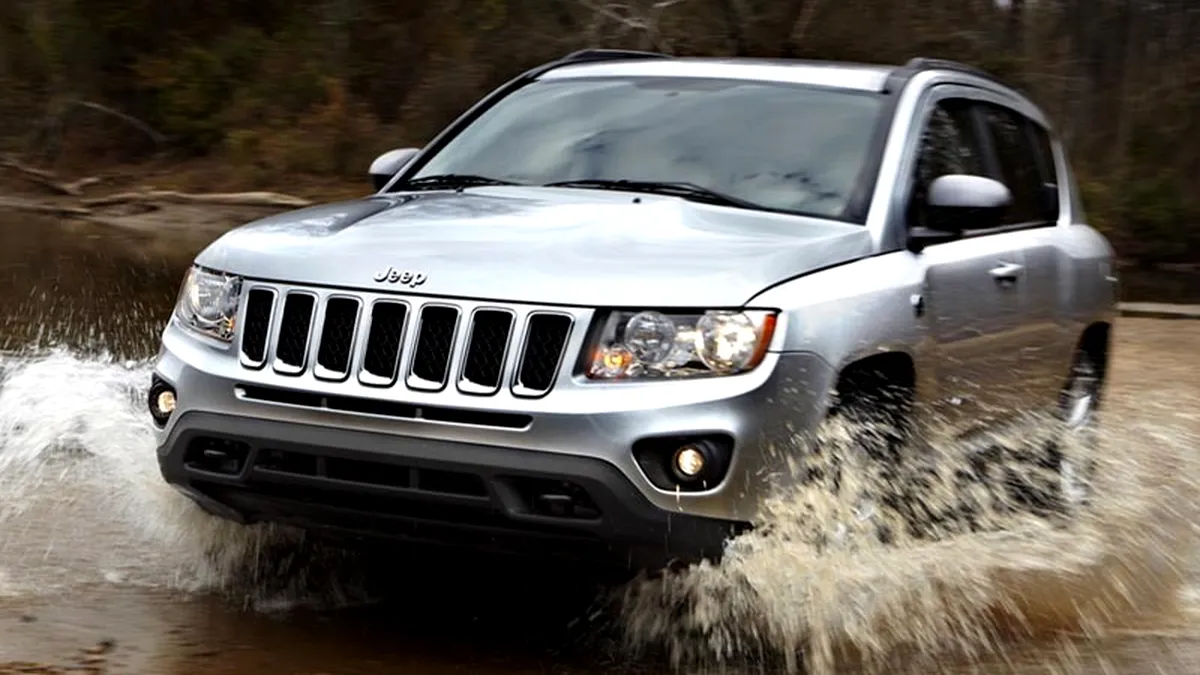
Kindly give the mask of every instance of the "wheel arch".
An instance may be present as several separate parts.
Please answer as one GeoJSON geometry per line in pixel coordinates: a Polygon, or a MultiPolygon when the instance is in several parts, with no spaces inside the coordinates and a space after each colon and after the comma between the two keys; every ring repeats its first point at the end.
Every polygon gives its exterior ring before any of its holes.
{"type": "Polygon", "coordinates": [[[906,407],[915,399],[918,383],[916,362],[909,353],[902,351],[884,351],[850,361],[840,369],[837,375],[830,407],[832,412],[872,404],[880,404],[891,407],[899,406],[906,407]]]}
{"type": "Polygon", "coordinates": [[[1102,383],[1106,382],[1112,342],[1112,324],[1107,321],[1096,321],[1086,326],[1081,333],[1076,346],[1076,351],[1081,351],[1088,355],[1099,370],[1099,374],[1102,383]]]}

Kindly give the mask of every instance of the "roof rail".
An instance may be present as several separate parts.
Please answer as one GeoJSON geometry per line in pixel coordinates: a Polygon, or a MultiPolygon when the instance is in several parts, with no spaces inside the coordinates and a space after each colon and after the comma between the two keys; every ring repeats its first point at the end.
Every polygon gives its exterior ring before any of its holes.
{"type": "Polygon", "coordinates": [[[634,59],[668,59],[673,57],[664,53],[632,50],[610,49],[586,49],[573,52],[558,60],[559,64],[579,62],[634,59]]]}
{"type": "Polygon", "coordinates": [[[937,69],[948,70],[971,75],[994,81],[998,81],[997,77],[988,72],[976,67],[952,60],[926,57],[914,57],[907,62],[904,67],[916,72],[937,69]]]}
{"type": "Polygon", "coordinates": [[[932,70],[946,70],[979,77],[1004,86],[1010,86],[998,77],[979,68],[955,61],[946,59],[923,57],[915,57],[908,60],[905,64],[894,69],[887,78],[883,88],[884,93],[893,93],[901,91],[912,78],[921,73],[932,70]]]}

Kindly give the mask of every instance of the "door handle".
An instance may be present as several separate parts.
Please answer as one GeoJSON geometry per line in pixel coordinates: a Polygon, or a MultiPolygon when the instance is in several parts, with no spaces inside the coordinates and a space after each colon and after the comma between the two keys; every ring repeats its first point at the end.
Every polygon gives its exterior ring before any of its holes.
{"type": "Polygon", "coordinates": [[[1015,263],[1001,263],[1000,265],[989,270],[989,275],[998,282],[1006,282],[1011,283],[1017,281],[1024,269],[1023,265],[1015,263]]]}

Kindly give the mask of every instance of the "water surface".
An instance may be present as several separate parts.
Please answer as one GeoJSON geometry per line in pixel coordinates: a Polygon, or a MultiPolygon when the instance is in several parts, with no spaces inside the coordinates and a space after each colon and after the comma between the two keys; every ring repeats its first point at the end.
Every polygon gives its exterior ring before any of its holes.
{"type": "MultiPolygon", "coordinates": [[[[250,531],[204,517],[160,481],[142,398],[158,334],[198,241],[173,245],[122,231],[0,213],[0,457],[0,673],[17,671],[16,661],[65,666],[85,660],[121,673],[555,673],[670,672],[673,653],[683,671],[767,672],[788,667],[788,653],[829,652],[810,664],[832,672],[860,672],[851,653],[889,662],[887,672],[1016,673],[1200,673],[1200,594],[1187,512],[1200,418],[1193,410],[1200,399],[1200,322],[1122,321],[1118,327],[1113,393],[1106,419],[1105,448],[1122,480],[1109,499],[1105,521],[1057,533],[1028,529],[1010,539],[967,538],[936,545],[821,554],[799,539],[749,541],[726,567],[693,571],[673,581],[621,588],[584,570],[535,567],[487,557],[431,557],[402,552],[370,557],[297,545],[284,534],[250,531]],[[632,653],[620,639],[639,637],[650,653],[632,653]]],[[[802,522],[787,506],[777,517],[802,522]]]]}

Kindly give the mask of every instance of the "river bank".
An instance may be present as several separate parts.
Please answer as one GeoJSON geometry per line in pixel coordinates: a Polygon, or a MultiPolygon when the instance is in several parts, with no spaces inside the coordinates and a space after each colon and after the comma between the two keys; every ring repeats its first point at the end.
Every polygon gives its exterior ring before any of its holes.
{"type": "MultiPolygon", "coordinates": [[[[191,255],[232,228],[267,215],[322,202],[363,197],[372,191],[364,171],[362,183],[343,178],[289,175],[273,181],[257,173],[251,180],[222,170],[224,165],[211,159],[186,162],[159,160],[137,164],[93,167],[73,166],[70,171],[52,171],[8,157],[0,157],[0,213],[23,214],[30,218],[52,220],[84,237],[100,228],[115,229],[128,236],[131,243],[130,253],[139,258],[191,255]]],[[[1200,264],[1147,267],[1121,261],[1123,314],[1152,318],[1200,318],[1200,264]]]]}
{"type": "Polygon", "coordinates": [[[196,251],[233,227],[277,212],[333,200],[357,198],[372,192],[364,170],[362,183],[319,177],[289,175],[286,179],[267,181],[260,175],[249,181],[223,170],[221,163],[209,159],[186,162],[159,160],[111,166],[73,166],[68,170],[54,170],[32,165],[12,157],[0,157],[0,213],[23,214],[30,218],[44,217],[82,234],[102,228],[115,229],[132,237],[140,254],[159,255],[179,251],[196,251]]]}

